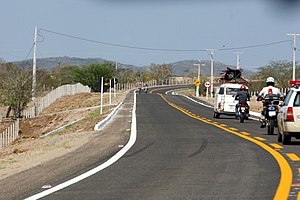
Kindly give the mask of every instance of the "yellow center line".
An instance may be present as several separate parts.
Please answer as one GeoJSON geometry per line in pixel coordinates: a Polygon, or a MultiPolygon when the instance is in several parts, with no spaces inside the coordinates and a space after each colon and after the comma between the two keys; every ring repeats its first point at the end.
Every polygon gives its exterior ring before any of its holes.
{"type": "Polygon", "coordinates": [[[247,140],[256,144],[267,151],[268,152],[276,159],[279,166],[280,167],[281,175],[280,181],[275,194],[274,199],[279,200],[284,199],[288,199],[291,185],[292,185],[292,171],[290,166],[285,158],[278,152],[266,144],[257,140],[261,139],[266,140],[263,138],[258,137],[252,138],[235,131],[215,123],[211,122],[213,120],[209,120],[204,118],[199,118],[191,115],[181,108],[179,106],[175,107],[173,103],[169,102],[163,95],[160,95],[162,99],[166,102],[171,106],[191,117],[199,120],[203,122],[214,126],[224,130],[225,131],[231,133],[247,140]]]}
{"type": "Polygon", "coordinates": [[[260,137],[253,137],[256,139],[261,141],[265,141],[267,139],[260,137]]]}
{"type": "Polygon", "coordinates": [[[229,128],[230,130],[237,131],[239,129],[235,128],[229,128]]]}
{"type": "Polygon", "coordinates": [[[275,143],[271,143],[270,145],[274,147],[276,149],[280,149],[284,148],[284,147],[275,143]]]}
{"type": "Polygon", "coordinates": [[[300,159],[296,154],[292,153],[287,153],[286,155],[293,161],[300,161],[300,159]]]}
{"type": "Polygon", "coordinates": [[[246,136],[250,136],[250,133],[246,132],[242,132],[240,133],[246,136]]]}

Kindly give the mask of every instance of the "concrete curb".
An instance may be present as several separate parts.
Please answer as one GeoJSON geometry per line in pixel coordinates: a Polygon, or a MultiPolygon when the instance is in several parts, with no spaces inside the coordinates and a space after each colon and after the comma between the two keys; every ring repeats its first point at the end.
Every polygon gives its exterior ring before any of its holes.
{"type": "Polygon", "coordinates": [[[110,120],[112,117],[117,111],[123,103],[121,103],[123,102],[119,103],[107,117],[95,125],[94,130],[97,131],[101,130],[110,120]]]}

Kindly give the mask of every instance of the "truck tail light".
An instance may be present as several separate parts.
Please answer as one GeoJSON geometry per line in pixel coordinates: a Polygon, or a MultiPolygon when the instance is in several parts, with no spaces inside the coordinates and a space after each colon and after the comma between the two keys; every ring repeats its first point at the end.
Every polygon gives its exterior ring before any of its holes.
{"type": "Polygon", "coordinates": [[[218,109],[221,109],[221,103],[219,101],[218,105],[218,109]]]}
{"type": "Polygon", "coordinates": [[[284,121],[294,121],[293,108],[294,107],[288,107],[287,110],[286,116],[286,120],[284,121]]]}

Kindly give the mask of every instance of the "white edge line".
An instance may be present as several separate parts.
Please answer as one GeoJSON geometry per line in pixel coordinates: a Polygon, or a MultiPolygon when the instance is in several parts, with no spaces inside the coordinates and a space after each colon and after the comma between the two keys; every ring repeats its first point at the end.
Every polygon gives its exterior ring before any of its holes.
{"type": "Polygon", "coordinates": [[[119,105],[113,109],[113,110],[106,118],[95,125],[94,130],[97,131],[101,130],[111,118],[119,108],[122,104],[123,103],[119,103],[119,105]]]}
{"type": "Polygon", "coordinates": [[[136,112],[136,93],[134,93],[134,103],[132,113],[131,134],[128,143],[118,152],[108,160],[104,163],[95,168],[88,171],[76,177],[58,185],[54,187],[34,195],[25,199],[26,200],[35,200],[46,196],[60,190],[78,182],[93,175],[98,172],[108,167],[120,159],[134,144],[136,140],[137,136],[136,112]]]}

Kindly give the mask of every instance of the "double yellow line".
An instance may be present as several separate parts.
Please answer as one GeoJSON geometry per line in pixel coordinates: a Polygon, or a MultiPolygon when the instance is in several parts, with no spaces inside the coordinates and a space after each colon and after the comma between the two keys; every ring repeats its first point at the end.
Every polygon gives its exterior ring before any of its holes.
{"type": "Polygon", "coordinates": [[[213,122],[212,120],[201,117],[185,109],[180,107],[175,104],[168,101],[163,95],[159,94],[158,95],[171,106],[185,114],[193,118],[208,124],[212,125],[221,129],[227,132],[231,133],[240,137],[256,144],[267,151],[268,152],[275,158],[279,165],[281,173],[281,178],[276,192],[274,198],[275,199],[277,200],[288,199],[290,190],[292,183],[292,176],[293,176],[291,168],[286,159],[278,152],[266,144],[256,139],[252,138],[247,134],[241,133],[236,131],[236,129],[228,128],[224,124],[220,124],[217,122],[213,122]]]}

